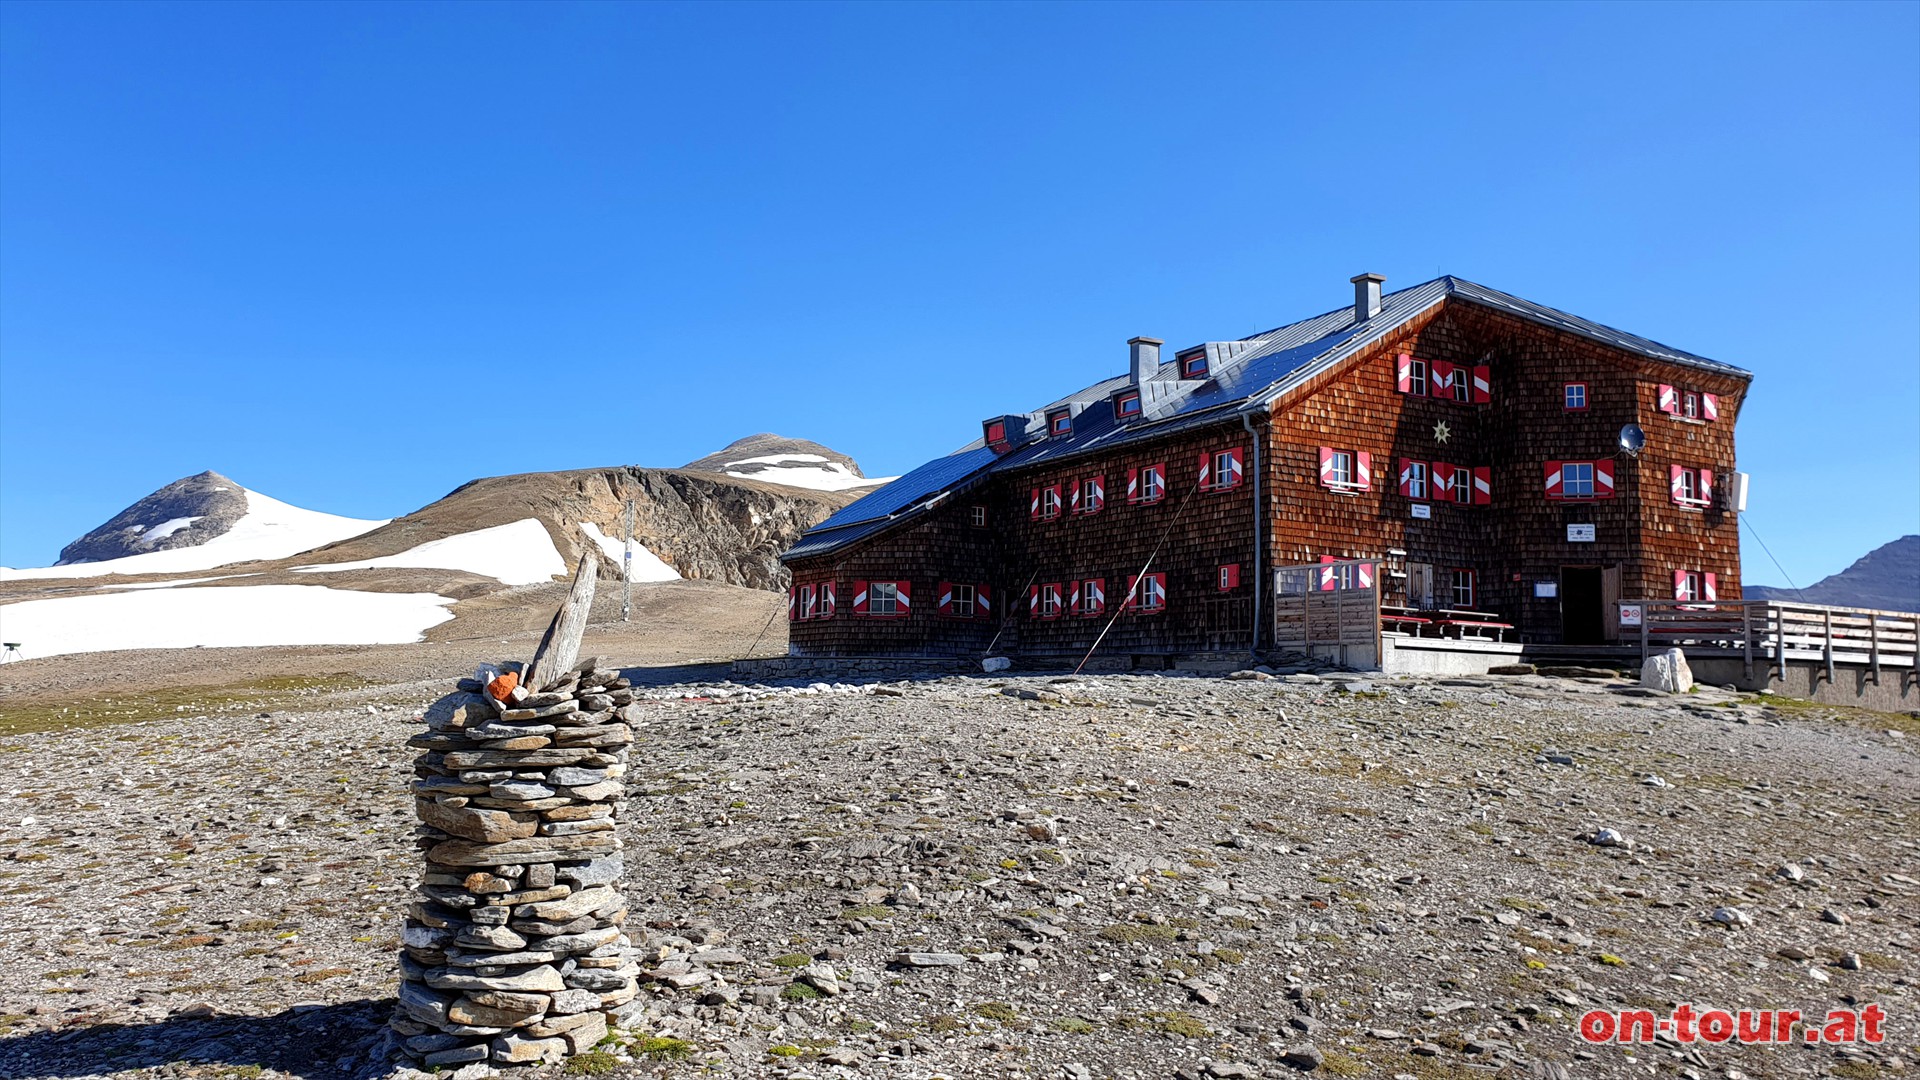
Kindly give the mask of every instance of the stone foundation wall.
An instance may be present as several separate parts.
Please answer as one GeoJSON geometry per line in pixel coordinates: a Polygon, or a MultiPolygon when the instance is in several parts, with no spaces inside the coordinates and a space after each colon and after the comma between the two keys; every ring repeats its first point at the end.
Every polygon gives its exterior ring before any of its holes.
{"type": "Polygon", "coordinates": [[[589,1049],[638,1005],[635,953],[622,928],[627,918],[617,826],[632,729],[626,721],[633,696],[626,679],[587,660],[546,687],[502,704],[471,679],[427,710],[427,731],[408,742],[424,751],[415,762],[417,841],[426,862],[405,922],[398,1006],[391,1024],[404,1050],[424,1066],[551,1061],[589,1049]]]}

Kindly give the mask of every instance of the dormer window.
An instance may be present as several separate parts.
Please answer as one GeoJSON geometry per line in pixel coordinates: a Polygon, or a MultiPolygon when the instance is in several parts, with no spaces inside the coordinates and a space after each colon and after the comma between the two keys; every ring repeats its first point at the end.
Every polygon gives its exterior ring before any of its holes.
{"type": "Polygon", "coordinates": [[[1119,395],[1115,400],[1115,414],[1117,418],[1126,419],[1139,416],[1141,412],[1140,401],[1140,395],[1136,390],[1119,395]]]}
{"type": "Polygon", "coordinates": [[[1063,409],[1048,413],[1048,426],[1049,434],[1053,436],[1069,435],[1072,431],[1072,420],[1070,411],[1063,409]]]}
{"type": "Polygon", "coordinates": [[[1179,358],[1181,378],[1186,380],[1203,379],[1208,376],[1208,368],[1207,355],[1203,349],[1179,358]]]}
{"type": "Polygon", "coordinates": [[[992,421],[985,426],[985,441],[989,444],[1001,444],[1006,442],[1006,429],[1004,421],[992,421]]]}

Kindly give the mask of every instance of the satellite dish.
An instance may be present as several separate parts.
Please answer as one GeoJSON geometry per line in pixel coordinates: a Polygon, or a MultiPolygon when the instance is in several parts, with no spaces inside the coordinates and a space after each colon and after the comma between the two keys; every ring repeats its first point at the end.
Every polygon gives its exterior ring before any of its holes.
{"type": "Polygon", "coordinates": [[[1627,455],[1637,457],[1638,453],[1644,448],[1646,441],[1645,433],[1637,423],[1628,423],[1621,428],[1619,435],[1619,446],[1627,455]]]}

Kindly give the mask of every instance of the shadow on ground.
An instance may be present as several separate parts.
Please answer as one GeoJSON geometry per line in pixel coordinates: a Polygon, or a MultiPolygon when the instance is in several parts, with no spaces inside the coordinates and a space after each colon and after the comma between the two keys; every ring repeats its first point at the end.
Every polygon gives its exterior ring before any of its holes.
{"type": "Polygon", "coordinates": [[[174,1018],[143,1024],[102,1024],[45,1031],[0,1039],[0,1079],[76,1077],[162,1067],[173,1077],[248,1077],[268,1068],[302,1080],[352,1080],[389,1074],[393,1066],[385,1059],[369,1060],[369,1054],[380,1048],[385,1024],[395,1003],[390,997],[327,1005],[298,1005],[271,1016],[217,1016],[201,1018],[174,1018]]]}

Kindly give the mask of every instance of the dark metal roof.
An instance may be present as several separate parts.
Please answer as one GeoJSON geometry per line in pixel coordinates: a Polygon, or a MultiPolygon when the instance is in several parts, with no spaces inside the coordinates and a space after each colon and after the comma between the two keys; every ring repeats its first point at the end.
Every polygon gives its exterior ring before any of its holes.
{"type": "Polygon", "coordinates": [[[1529,321],[1653,359],[1750,380],[1750,372],[1451,276],[1445,276],[1382,296],[1380,310],[1370,319],[1356,320],[1351,305],[1236,341],[1206,343],[1210,369],[1206,380],[1181,382],[1171,356],[1149,380],[1165,384],[1148,416],[1121,424],[1113,414],[1111,396],[1130,384],[1128,375],[1108,378],[1033,411],[1032,417],[1065,406],[1078,406],[1070,435],[1041,437],[1000,458],[978,440],[951,455],[927,463],[837,512],[802,538],[785,557],[817,555],[882,530],[929,507],[935,496],[977,483],[984,475],[1042,464],[1263,411],[1305,382],[1370,348],[1443,301],[1454,299],[1479,304],[1529,321]]]}

